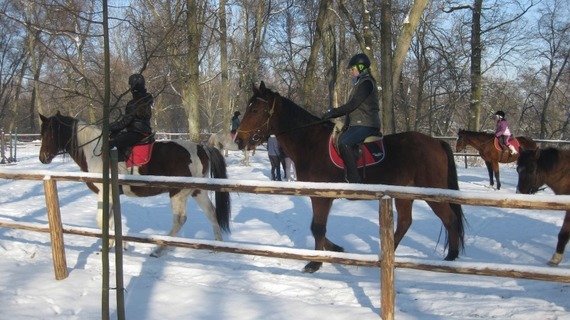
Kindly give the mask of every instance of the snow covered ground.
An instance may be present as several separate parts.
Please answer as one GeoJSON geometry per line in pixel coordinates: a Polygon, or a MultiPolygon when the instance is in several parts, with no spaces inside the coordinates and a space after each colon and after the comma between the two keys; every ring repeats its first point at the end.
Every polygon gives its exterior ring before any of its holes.
{"type": "MultiPolygon", "coordinates": [[[[139,320],[152,319],[380,319],[380,269],[328,264],[314,275],[300,272],[307,262],[177,248],[160,258],[148,257],[154,245],[133,243],[124,258],[126,318],[139,320]]],[[[69,278],[59,281],[54,279],[49,234],[0,228],[0,319],[101,319],[101,259],[99,239],[65,234],[69,278]]],[[[570,319],[570,284],[505,278],[447,274],[406,269],[396,269],[396,319],[570,319]]],[[[464,206],[468,226],[466,232],[466,252],[460,256],[460,263],[515,265],[543,267],[553,253],[564,212],[464,206]]],[[[309,198],[304,197],[234,193],[232,197],[232,233],[225,239],[240,244],[257,244],[306,249],[313,248],[313,239],[309,229],[311,214],[309,198]]],[[[358,201],[336,200],[328,224],[328,236],[351,253],[379,254],[378,201],[358,201]]],[[[0,220],[47,224],[43,184],[39,181],[0,180],[0,220]]],[[[440,260],[444,257],[440,221],[423,201],[414,204],[414,223],[396,252],[396,259],[440,260]]],[[[171,214],[168,197],[164,195],[146,199],[121,197],[124,233],[163,235],[171,228],[171,214]]],[[[84,184],[57,182],[63,222],[66,226],[95,228],[96,197],[84,184]]],[[[493,191],[485,187],[488,183],[486,169],[479,167],[466,168],[458,164],[460,189],[469,192],[514,194],[517,178],[513,165],[501,165],[502,191],[493,191]]],[[[231,152],[227,159],[229,178],[268,181],[270,166],[266,152],[260,147],[248,167],[240,165],[241,152],[231,152]]],[[[68,157],[57,157],[51,165],[42,165],[38,160],[38,146],[26,145],[18,148],[18,164],[2,166],[0,170],[47,170],[75,172],[79,169],[68,157]]],[[[189,200],[189,218],[179,237],[212,240],[213,234],[210,225],[195,203],[189,200]]],[[[565,259],[558,268],[562,272],[570,269],[570,259],[565,259]]],[[[114,293],[110,302],[114,310],[114,293]]]]}

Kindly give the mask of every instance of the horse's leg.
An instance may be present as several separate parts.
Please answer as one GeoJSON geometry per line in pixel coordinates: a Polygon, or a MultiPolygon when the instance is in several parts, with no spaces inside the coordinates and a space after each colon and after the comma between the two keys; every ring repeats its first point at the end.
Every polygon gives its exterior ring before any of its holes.
{"type": "MultiPolygon", "coordinates": [[[[191,190],[187,189],[182,189],[177,193],[170,196],[171,206],[173,213],[173,224],[168,236],[176,236],[181,228],[185,223],[187,219],[186,210],[186,203],[187,199],[190,194],[191,190]]],[[[152,257],[159,257],[165,253],[167,249],[167,245],[159,245],[151,254],[152,257]]]]}
{"type": "Polygon", "coordinates": [[[494,188],[494,173],[493,166],[490,161],[485,161],[485,164],[488,171],[489,179],[489,183],[491,188],[494,188]]]}
{"type": "MultiPolygon", "coordinates": [[[[98,189],[100,190],[98,194],[97,210],[96,221],[98,226],[102,231],[103,229],[103,198],[102,185],[97,185],[98,189]]],[[[109,196],[109,230],[113,230],[114,228],[113,202],[112,201],[111,196],[109,196]]],[[[114,245],[114,238],[109,237],[109,248],[112,248],[114,245]]]]}
{"type": "Polygon", "coordinates": [[[563,254],[570,237],[570,211],[566,211],[566,212],[563,224],[558,235],[558,240],[556,248],[556,251],[548,263],[548,265],[552,266],[556,266],[560,263],[563,258],[563,254]]]}
{"type": "MultiPolygon", "coordinates": [[[[311,197],[313,212],[313,217],[311,225],[311,231],[315,240],[315,250],[319,251],[327,248],[341,248],[326,238],[326,227],[331,207],[332,207],[333,199],[329,198],[319,198],[311,197]]],[[[311,261],[304,268],[303,272],[313,273],[320,269],[322,265],[322,262],[311,261]]]]}
{"type": "Polygon", "coordinates": [[[457,227],[458,223],[457,218],[453,211],[448,203],[438,202],[427,202],[434,212],[441,220],[447,232],[447,241],[449,245],[448,253],[444,260],[448,261],[452,261],[456,259],[459,255],[460,243],[460,238],[459,231],[457,227]]]}
{"type": "Polygon", "coordinates": [[[216,215],[216,210],[213,204],[208,196],[207,191],[203,190],[197,190],[193,196],[193,198],[198,205],[202,210],[207,218],[210,222],[212,226],[215,238],[218,241],[223,241],[222,232],[221,228],[218,222],[216,215]]]}
{"type": "Polygon", "coordinates": [[[396,230],[394,236],[394,249],[395,251],[400,242],[408,230],[412,223],[412,210],[413,200],[395,199],[395,205],[397,213],[397,223],[396,230]]]}
{"type": "Polygon", "coordinates": [[[497,162],[493,164],[493,171],[494,171],[497,188],[497,190],[500,190],[501,186],[500,178],[499,163],[497,162]]]}

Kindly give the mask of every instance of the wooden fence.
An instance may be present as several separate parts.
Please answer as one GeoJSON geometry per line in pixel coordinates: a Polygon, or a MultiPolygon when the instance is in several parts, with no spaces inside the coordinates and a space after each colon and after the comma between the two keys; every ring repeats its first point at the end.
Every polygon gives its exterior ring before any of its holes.
{"type": "MultiPolygon", "coordinates": [[[[471,205],[531,209],[570,210],[570,196],[552,196],[545,197],[510,194],[494,194],[486,195],[451,190],[379,185],[353,185],[329,183],[290,183],[277,185],[270,181],[246,181],[240,180],[170,177],[126,176],[120,175],[118,183],[131,185],[178,188],[198,188],[206,190],[249,193],[360,199],[367,200],[375,199],[380,201],[379,218],[379,229],[381,244],[381,256],[332,252],[319,252],[312,250],[237,244],[214,241],[183,239],[160,236],[123,236],[123,240],[164,245],[288,259],[306,260],[381,268],[381,318],[386,319],[394,319],[395,302],[394,276],[395,268],[406,268],[438,272],[504,277],[551,281],[570,283],[570,270],[545,267],[528,267],[513,265],[502,265],[491,269],[488,264],[418,260],[420,259],[399,259],[395,262],[393,233],[394,224],[393,220],[392,203],[394,198],[447,202],[471,205]]],[[[64,279],[68,276],[63,239],[63,233],[97,237],[102,237],[101,232],[82,228],[64,228],[60,216],[56,181],[95,182],[102,183],[101,174],[83,173],[63,173],[39,171],[30,171],[0,170],[0,179],[13,179],[42,180],[44,184],[49,227],[34,224],[13,222],[0,220],[0,227],[12,228],[43,232],[49,232],[51,236],[53,260],[56,280],[64,279]]]]}

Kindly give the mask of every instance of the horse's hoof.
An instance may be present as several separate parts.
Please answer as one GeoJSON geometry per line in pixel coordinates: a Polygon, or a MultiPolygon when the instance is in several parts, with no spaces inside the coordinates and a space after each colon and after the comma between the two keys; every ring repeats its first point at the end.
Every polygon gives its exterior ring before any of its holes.
{"type": "Polygon", "coordinates": [[[321,268],[322,264],[322,262],[310,262],[304,267],[303,272],[308,273],[313,273],[317,271],[321,268]]]}
{"type": "Polygon", "coordinates": [[[166,248],[164,247],[160,247],[156,249],[149,255],[152,257],[158,258],[162,256],[166,252],[166,248]]]}
{"type": "Polygon", "coordinates": [[[547,264],[550,266],[558,266],[560,262],[561,262],[563,258],[563,254],[556,253],[555,252],[549,262],[547,264]]]}
{"type": "Polygon", "coordinates": [[[453,261],[457,259],[459,255],[459,252],[455,250],[451,250],[447,253],[449,254],[443,259],[446,261],[453,261]]]}

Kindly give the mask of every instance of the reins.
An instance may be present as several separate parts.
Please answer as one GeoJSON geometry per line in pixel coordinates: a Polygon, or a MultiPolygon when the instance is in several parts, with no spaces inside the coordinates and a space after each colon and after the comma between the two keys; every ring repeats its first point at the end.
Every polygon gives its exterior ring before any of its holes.
{"type": "MultiPolygon", "coordinates": [[[[274,98],[270,109],[265,111],[268,116],[265,122],[258,127],[250,130],[240,130],[238,127],[237,133],[241,132],[244,133],[250,133],[256,131],[258,131],[253,134],[251,139],[254,141],[260,140],[259,135],[256,133],[261,132],[261,127],[265,126],[269,132],[269,122],[274,113],[275,109],[276,102],[276,98],[274,98]]],[[[327,122],[331,121],[327,119],[322,119],[314,122],[303,125],[290,128],[274,133],[276,136],[284,134],[293,131],[313,126],[321,124],[327,122]]],[[[270,102],[260,97],[255,98],[263,102],[268,106],[270,102]]]]}
{"type": "MultiPolygon", "coordinates": [[[[58,152],[56,155],[63,155],[68,152],[66,150],[69,145],[70,148],[69,153],[71,154],[75,151],[85,146],[86,146],[95,141],[98,140],[93,150],[93,153],[96,157],[95,151],[100,142],[102,138],[102,134],[99,135],[85,142],[80,145],[76,144],[78,143],[77,135],[78,137],[77,130],[77,125],[80,120],[74,119],[72,124],[70,125],[61,121],[62,120],[56,118],[59,124],[65,126],[72,127],[70,140],[66,142],[64,146],[63,151],[58,152]]],[[[58,145],[61,145],[61,133],[58,136],[58,145]]]]}

